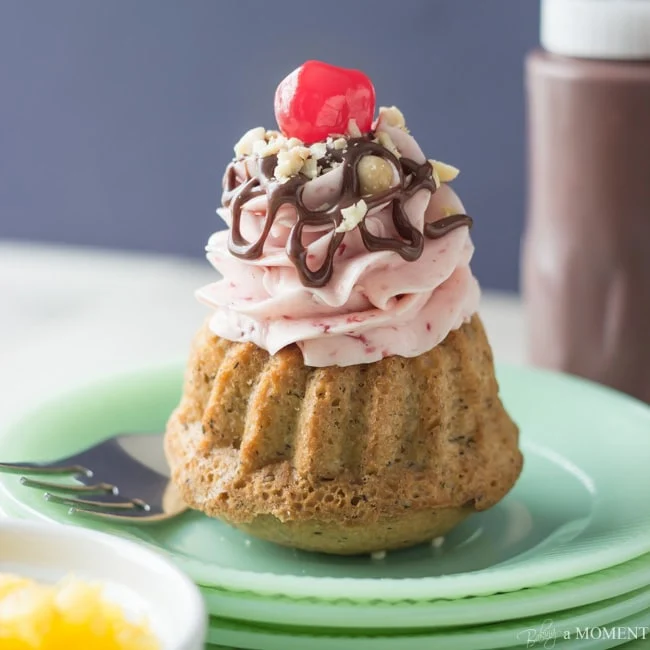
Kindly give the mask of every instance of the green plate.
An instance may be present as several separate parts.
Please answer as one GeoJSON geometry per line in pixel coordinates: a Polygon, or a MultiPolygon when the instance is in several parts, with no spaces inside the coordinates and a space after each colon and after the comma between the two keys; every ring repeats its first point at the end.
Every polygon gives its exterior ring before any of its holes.
{"type": "MultiPolygon", "coordinates": [[[[521,439],[526,461],[522,476],[508,497],[490,511],[473,516],[446,537],[442,550],[428,545],[389,554],[384,561],[374,561],[369,557],[344,558],[299,552],[252,539],[220,523],[193,512],[159,526],[123,527],[68,516],[65,509],[43,501],[38,493],[20,486],[14,475],[0,478],[6,500],[29,516],[87,526],[138,539],[166,553],[201,586],[304,598],[380,601],[412,601],[485,595],[547,584],[601,570],[650,552],[650,408],[627,397],[578,379],[530,369],[501,367],[499,377],[506,406],[521,428],[521,439]]],[[[182,367],[150,368],[132,375],[116,377],[79,391],[28,414],[11,429],[0,434],[0,457],[4,460],[40,460],[63,456],[118,432],[162,430],[180,395],[182,367]]]]}
{"type": "MultiPolygon", "coordinates": [[[[616,640],[610,641],[595,639],[589,641],[580,639],[581,644],[580,648],[584,650],[605,650],[609,648],[617,647],[621,650],[647,650],[648,646],[647,640],[642,638],[643,632],[638,632],[639,635],[636,641],[623,642],[616,640]]],[[[552,647],[561,650],[576,650],[576,645],[574,641],[557,641],[552,647]]],[[[232,646],[228,647],[219,645],[207,644],[205,650],[242,650],[232,646]]],[[[519,647],[533,647],[544,648],[544,643],[539,643],[535,645],[526,644],[519,647]]],[[[629,623],[638,625],[642,617],[636,617],[636,619],[629,619],[629,623]]],[[[646,633],[646,639],[649,638],[650,633],[646,633]]],[[[337,646],[337,650],[341,650],[341,646],[337,646]]]]}
{"type": "Polygon", "coordinates": [[[647,626],[650,620],[650,589],[646,588],[627,596],[561,613],[463,629],[450,629],[433,632],[427,631],[411,631],[407,634],[382,635],[360,630],[353,634],[325,633],[321,630],[255,626],[249,624],[214,618],[209,621],[208,641],[215,644],[253,650],[392,650],[430,650],[437,648],[448,650],[491,650],[501,648],[528,647],[591,650],[613,647],[622,643],[620,639],[603,638],[603,630],[625,630],[629,637],[628,628],[640,630],[641,626],[647,626]],[[585,635],[585,628],[592,631],[587,633],[592,639],[579,638],[578,633],[585,635]]]}
{"type": "MultiPolygon", "coordinates": [[[[201,587],[209,614],[217,617],[259,624],[295,626],[298,620],[301,626],[313,626],[346,629],[351,628],[385,629],[432,628],[475,625],[544,615],[550,612],[558,612],[624,595],[650,585],[650,553],[592,574],[533,588],[487,596],[449,600],[374,602],[346,600],[295,599],[280,595],[265,596],[251,592],[241,592],[201,587]]],[[[20,511],[12,511],[4,504],[8,515],[20,517],[20,511]]]]}
{"type": "Polygon", "coordinates": [[[432,628],[475,625],[542,615],[551,612],[558,612],[620,596],[650,585],[650,553],[638,558],[596,573],[539,587],[492,595],[450,600],[379,602],[367,603],[343,599],[332,601],[313,599],[296,599],[279,596],[269,597],[253,593],[201,588],[209,612],[218,617],[274,625],[311,625],[343,628],[402,629],[422,627],[432,628]]]}
{"type": "MultiPolygon", "coordinates": [[[[606,640],[595,639],[588,641],[580,639],[582,650],[606,650],[609,648],[617,647],[621,650],[647,650],[648,644],[640,635],[636,641],[622,642],[619,640],[606,641],[606,640]]],[[[574,641],[563,642],[558,640],[552,647],[561,650],[576,650],[576,645],[574,641]]],[[[205,650],[242,650],[231,646],[229,647],[211,644],[207,644],[205,650]]],[[[544,643],[539,643],[535,645],[523,645],[519,647],[533,647],[544,648],[544,643]]],[[[634,624],[636,620],[630,619],[630,623],[634,624]]],[[[341,650],[341,646],[337,646],[337,650],[341,650]]],[[[641,619],[637,616],[636,623],[641,619]]],[[[546,648],[551,647],[547,644],[546,648]]],[[[646,639],[650,637],[646,636],[646,639]]]]}
{"type": "MultiPolygon", "coordinates": [[[[648,646],[647,641],[639,637],[638,640],[625,643],[621,645],[614,641],[607,643],[603,641],[595,640],[587,645],[583,644],[588,642],[581,640],[583,650],[605,650],[609,648],[617,647],[621,650],[647,650],[648,646]]],[[[242,649],[211,644],[207,644],[205,650],[240,650],[242,649]]],[[[561,641],[556,643],[553,647],[561,650],[565,648],[568,650],[571,648],[575,650],[576,646],[573,641],[566,644],[561,641]]],[[[543,644],[537,644],[537,648],[544,648],[543,644]]],[[[527,646],[521,645],[522,648],[527,646]]]]}

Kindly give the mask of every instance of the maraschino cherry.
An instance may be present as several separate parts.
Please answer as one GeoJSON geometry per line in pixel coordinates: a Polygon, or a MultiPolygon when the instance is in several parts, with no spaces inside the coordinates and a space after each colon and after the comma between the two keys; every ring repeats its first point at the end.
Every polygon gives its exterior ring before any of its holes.
{"type": "Polygon", "coordinates": [[[333,134],[346,134],[350,120],[354,120],[362,133],[368,132],[371,126],[375,109],[375,91],[372,83],[368,77],[360,71],[342,68],[318,61],[308,61],[287,76],[279,85],[276,91],[274,104],[276,120],[283,134],[287,137],[296,137],[308,144],[323,140],[333,134]]]}

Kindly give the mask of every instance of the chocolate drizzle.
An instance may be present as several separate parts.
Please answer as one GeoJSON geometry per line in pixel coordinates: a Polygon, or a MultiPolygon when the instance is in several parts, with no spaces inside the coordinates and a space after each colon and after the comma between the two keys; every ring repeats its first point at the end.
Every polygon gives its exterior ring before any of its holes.
{"type": "Polygon", "coordinates": [[[285,205],[293,205],[298,219],[291,229],[287,245],[287,254],[294,264],[304,286],[319,287],[326,285],[332,275],[334,256],[346,233],[335,231],[342,221],[341,210],[354,204],[363,198],[369,210],[385,203],[392,203],[392,221],[399,237],[381,237],[370,233],[363,219],[358,226],[364,244],[370,252],[388,250],[396,252],[407,261],[416,261],[423,252],[424,238],[437,239],[462,226],[472,227],[472,218],[463,214],[452,215],[435,222],[425,224],[423,233],[411,224],[405,210],[405,203],[420,190],[437,191],[431,165],[427,162],[420,164],[408,158],[399,158],[383,146],[366,137],[349,139],[346,150],[328,150],[327,159],[319,160],[319,164],[341,163],[343,167],[342,190],[335,202],[323,208],[311,210],[304,205],[303,194],[308,178],[300,174],[283,183],[278,182],[273,175],[277,160],[276,155],[259,159],[257,172],[238,185],[234,162],[230,163],[224,177],[222,203],[233,214],[228,248],[232,255],[244,259],[256,259],[262,256],[263,248],[279,209],[285,205]],[[378,156],[391,163],[398,172],[399,181],[395,186],[377,194],[361,196],[358,162],[366,155],[378,156]],[[332,234],[325,259],[318,269],[310,269],[307,263],[307,249],[302,240],[304,226],[321,226],[331,224],[332,234]],[[249,242],[243,236],[241,230],[242,208],[247,201],[266,194],[268,203],[262,232],[257,241],[249,242]]]}

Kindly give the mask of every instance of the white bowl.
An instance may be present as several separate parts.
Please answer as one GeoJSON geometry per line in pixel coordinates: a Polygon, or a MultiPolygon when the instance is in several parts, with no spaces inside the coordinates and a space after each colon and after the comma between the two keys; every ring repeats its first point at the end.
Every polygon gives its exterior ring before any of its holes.
{"type": "Polygon", "coordinates": [[[40,581],[53,582],[68,576],[105,583],[107,597],[121,605],[129,616],[145,615],[164,650],[203,650],[207,627],[207,616],[203,600],[196,586],[180,571],[159,555],[137,544],[105,534],[72,526],[6,520],[0,522],[0,573],[14,573],[40,581]]]}

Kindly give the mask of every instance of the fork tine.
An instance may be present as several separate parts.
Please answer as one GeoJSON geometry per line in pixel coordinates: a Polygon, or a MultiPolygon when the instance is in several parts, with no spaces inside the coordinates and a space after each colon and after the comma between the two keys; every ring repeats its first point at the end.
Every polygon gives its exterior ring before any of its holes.
{"type": "Polygon", "coordinates": [[[113,513],[103,510],[87,509],[75,506],[69,509],[68,514],[72,516],[78,515],[108,521],[123,523],[127,523],[137,521],[138,525],[145,524],[153,524],[168,519],[169,515],[162,513],[155,515],[147,515],[143,510],[125,510],[119,513],[113,513]]]}
{"type": "Polygon", "coordinates": [[[109,494],[116,495],[120,492],[117,487],[111,484],[104,482],[92,485],[57,483],[35,480],[24,476],[19,480],[23,486],[47,491],[68,493],[91,494],[109,494]]]}
{"type": "Polygon", "coordinates": [[[80,465],[60,466],[62,467],[42,465],[35,463],[0,463],[0,472],[28,474],[59,475],[83,475],[89,478],[93,476],[93,472],[87,468],[80,465]]]}
{"type": "Polygon", "coordinates": [[[169,471],[163,451],[163,433],[147,435],[117,435],[100,441],[72,455],[47,462],[0,462],[0,475],[4,472],[18,473],[23,486],[39,490],[48,501],[68,507],[69,513],[123,522],[145,523],[161,521],[177,516],[188,509],[183,500],[169,498],[170,479],[169,471]]]}
{"type": "Polygon", "coordinates": [[[109,502],[105,501],[97,501],[63,496],[47,492],[43,495],[47,501],[76,508],[82,508],[106,510],[131,510],[146,511],[148,508],[147,504],[143,504],[134,500],[109,502]]]}

